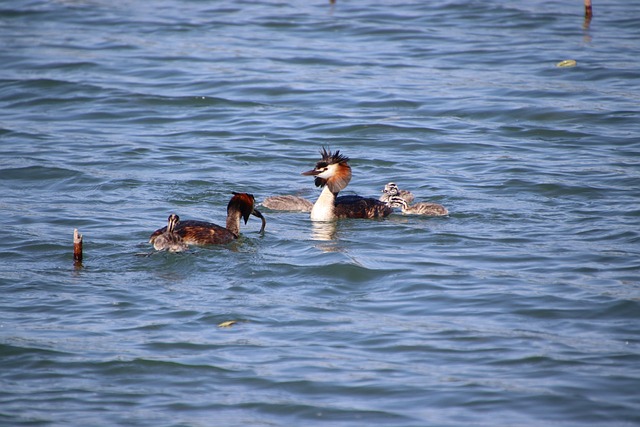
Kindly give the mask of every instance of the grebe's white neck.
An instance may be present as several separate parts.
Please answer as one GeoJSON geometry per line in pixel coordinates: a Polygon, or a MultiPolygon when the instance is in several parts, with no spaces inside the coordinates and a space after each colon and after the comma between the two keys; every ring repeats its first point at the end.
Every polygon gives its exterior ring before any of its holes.
{"type": "Polygon", "coordinates": [[[311,211],[311,220],[316,221],[330,221],[336,219],[335,208],[335,204],[338,193],[346,187],[351,179],[351,168],[348,164],[348,157],[341,155],[339,151],[333,153],[323,148],[321,152],[322,159],[316,163],[315,169],[302,173],[302,175],[315,176],[315,186],[324,188],[323,189],[318,199],[315,203],[311,211]]]}
{"type": "Polygon", "coordinates": [[[335,202],[337,195],[330,190],[328,186],[325,186],[322,191],[320,195],[314,205],[311,211],[310,217],[312,221],[330,221],[336,219],[334,211],[335,207],[335,202]]]}

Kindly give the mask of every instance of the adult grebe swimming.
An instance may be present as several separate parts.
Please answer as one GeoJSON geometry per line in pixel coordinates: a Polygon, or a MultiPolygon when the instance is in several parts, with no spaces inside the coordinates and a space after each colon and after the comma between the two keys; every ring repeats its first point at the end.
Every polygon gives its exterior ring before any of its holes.
{"type": "Polygon", "coordinates": [[[396,183],[392,182],[387,183],[381,192],[384,193],[380,196],[379,200],[387,204],[392,196],[398,196],[404,199],[407,203],[411,203],[414,199],[414,195],[410,191],[404,190],[399,189],[396,183]]]}
{"type": "MultiPolygon", "coordinates": [[[[254,215],[262,220],[261,234],[264,230],[266,225],[266,220],[258,210],[254,208],[255,200],[253,194],[233,192],[233,196],[229,202],[227,208],[226,228],[212,223],[201,221],[188,220],[179,222],[175,228],[174,233],[180,236],[184,243],[192,245],[226,244],[238,238],[240,229],[240,219],[244,218],[245,225],[250,215],[254,215]]],[[[151,235],[150,242],[155,244],[155,240],[164,233],[167,227],[157,230],[151,235]]]]}
{"type": "Polygon", "coordinates": [[[171,214],[168,218],[168,224],[165,231],[155,237],[152,242],[155,249],[161,251],[165,250],[171,252],[180,252],[188,249],[188,245],[184,243],[183,238],[174,231],[179,222],[179,216],[175,214],[171,214]]]}
{"type": "Polygon", "coordinates": [[[420,202],[410,206],[405,199],[398,195],[394,195],[389,198],[388,205],[391,207],[400,207],[403,214],[425,215],[430,216],[446,216],[449,212],[445,207],[439,204],[435,203],[420,202]]]}
{"type": "Polygon", "coordinates": [[[306,199],[298,196],[290,195],[279,195],[275,196],[272,196],[265,198],[261,205],[272,210],[306,212],[311,212],[313,207],[313,203],[306,199]]]}
{"type": "Polygon", "coordinates": [[[315,185],[323,189],[311,211],[311,220],[316,221],[328,221],[343,218],[375,218],[386,217],[393,211],[392,207],[376,199],[357,196],[337,196],[340,191],[347,187],[352,175],[351,168],[348,164],[349,158],[340,154],[338,149],[334,154],[323,147],[320,153],[322,157],[316,164],[315,168],[301,174],[315,177],[315,185]]]}

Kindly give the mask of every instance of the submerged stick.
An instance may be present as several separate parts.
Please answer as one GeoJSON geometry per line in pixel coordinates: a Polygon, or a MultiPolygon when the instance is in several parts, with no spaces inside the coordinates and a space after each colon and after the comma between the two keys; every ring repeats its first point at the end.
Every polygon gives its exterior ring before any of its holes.
{"type": "Polygon", "coordinates": [[[77,263],[81,263],[83,258],[83,238],[81,234],[79,233],[77,229],[74,229],[74,261],[77,263]]]}

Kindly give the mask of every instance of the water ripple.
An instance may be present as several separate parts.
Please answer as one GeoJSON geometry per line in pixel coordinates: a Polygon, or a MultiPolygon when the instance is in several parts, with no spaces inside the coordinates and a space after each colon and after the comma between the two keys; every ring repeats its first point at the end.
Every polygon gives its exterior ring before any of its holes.
{"type": "Polygon", "coordinates": [[[637,5],[632,2],[597,3],[594,20],[585,23],[581,3],[446,2],[362,3],[257,2],[226,4],[164,0],[156,3],[50,2],[37,1],[3,3],[0,18],[4,36],[0,52],[4,73],[0,83],[0,173],[4,239],[0,239],[0,341],[2,422],[13,425],[209,425],[213,418],[218,425],[476,425],[624,425],[638,424],[639,286],[638,122],[637,5]],[[224,224],[230,191],[251,191],[259,202],[272,194],[296,194],[314,201],[320,190],[302,172],[314,166],[322,145],[348,154],[354,175],[345,193],[376,197],[389,180],[412,191],[418,200],[445,204],[451,215],[435,219],[397,213],[381,221],[348,220],[328,225],[313,224],[307,214],[262,210],[268,222],[263,236],[254,217],[242,226],[242,238],[230,245],[175,254],[155,252],[148,243],[149,233],[165,224],[168,213],[224,224]],[[73,228],[85,234],[83,265],[72,262],[73,228]],[[576,59],[575,68],[556,67],[562,59],[576,59]]]}

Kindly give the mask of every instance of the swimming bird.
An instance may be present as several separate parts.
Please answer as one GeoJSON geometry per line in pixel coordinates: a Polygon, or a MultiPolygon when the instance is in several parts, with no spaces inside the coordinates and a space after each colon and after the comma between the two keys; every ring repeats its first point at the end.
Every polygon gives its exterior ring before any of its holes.
{"type": "Polygon", "coordinates": [[[425,215],[430,216],[446,216],[449,212],[445,207],[439,204],[435,203],[420,202],[410,206],[401,196],[391,196],[388,205],[391,207],[400,207],[403,214],[425,215]]]}
{"type": "Polygon", "coordinates": [[[171,214],[168,218],[168,224],[165,231],[160,234],[153,240],[154,249],[161,251],[165,250],[171,252],[180,252],[188,249],[188,245],[184,243],[182,237],[175,232],[175,227],[180,222],[179,216],[175,214],[171,214]]]}
{"type": "MultiPolygon", "coordinates": [[[[194,245],[225,244],[238,238],[240,230],[240,219],[242,218],[246,224],[250,215],[254,215],[262,220],[261,234],[264,230],[266,225],[266,220],[258,210],[254,208],[255,200],[254,195],[247,193],[239,193],[233,192],[233,196],[229,202],[227,208],[227,212],[226,227],[207,222],[191,220],[179,222],[175,228],[174,233],[180,236],[185,244],[194,245]]],[[[150,243],[155,244],[155,240],[164,233],[167,227],[154,231],[150,238],[150,243]]]]}
{"type": "Polygon", "coordinates": [[[414,199],[414,195],[410,191],[404,190],[399,189],[396,183],[392,182],[387,183],[382,191],[383,194],[380,196],[379,200],[386,203],[389,201],[392,196],[399,196],[403,198],[407,203],[411,203],[414,199]]]}
{"type": "Polygon", "coordinates": [[[338,193],[346,187],[350,181],[352,176],[351,168],[348,163],[349,158],[340,154],[339,150],[332,152],[323,147],[321,151],[321,160],[317,162],[314,169],[302,173],[302,175],[315,176],[315,185],[323,189],[311,211],[311,220],[316,221],[328,221],[343,218],[375,218],[386,217],[393,211],[392,207],[376,199],[352,195],[338,197],[338,193]]]}
{"type": "Polygon", "coordinates": [[[264,199],[261,205],[269,209],[273,210],[288,211],[311,212],[313,205],[313,203],[306,199],[298,196],[290,195],[278,195],[276,196],[270,196],[264,199]]]}

